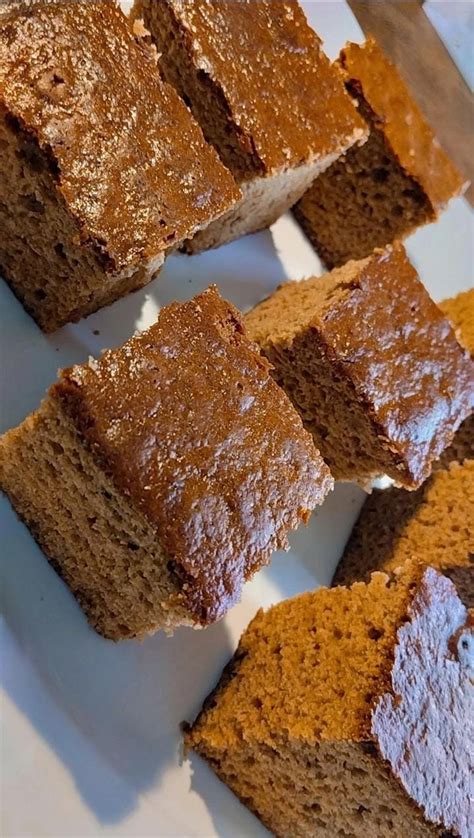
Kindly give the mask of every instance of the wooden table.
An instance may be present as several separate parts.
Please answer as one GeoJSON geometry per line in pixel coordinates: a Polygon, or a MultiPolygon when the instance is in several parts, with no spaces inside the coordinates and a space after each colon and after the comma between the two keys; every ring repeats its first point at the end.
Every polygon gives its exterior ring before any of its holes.
{"type": "Polygon", "coordinates": [[[349,0],[350,5],[361,27],[366,34],[372,34],[403,75],[419,104],[427,116],[441,143],[471,184],[466,196],[474,207],[474,98],[470,90],[424,11],[422,0],[412,0],[408,3],[401,0],[349,0]]]}

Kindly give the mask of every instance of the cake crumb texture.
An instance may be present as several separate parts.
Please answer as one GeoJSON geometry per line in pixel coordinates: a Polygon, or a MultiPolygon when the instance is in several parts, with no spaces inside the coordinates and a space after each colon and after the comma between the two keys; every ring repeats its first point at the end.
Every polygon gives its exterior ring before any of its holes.
{"type": "Polygon", "coordinates": [[[463,463],[452,462],[448,468],[436,470],[417,492],[409,493],[399,488],[375,489],[365,502],[358,520],[352,532],[336,572],[333,584],[350,584],[356,580],[367,580],[373,570],[388,571],[393,570],[414,559],[423,561],[448,574],[455,583],[461,598],[469,608],[474,608],[474,460],[467,460],[463,463]]]}
{"type": "Polygon", "coordinates": [[[384,835],[440,836],[445,829],[468,838],[470,818],[468,730],[472,724],[472,688],[469,656],[464,647],[474,641],[465,610],[450,581],[435,571],[417,566],[404,571],[391,580],[384,574],[374,574],[369,583],[307,593],[259,612],[241,638],[237,652],[185,738],[188,746],[205,758],[218,775],[276,836],[348,835],[378,837],[384,835]]]}

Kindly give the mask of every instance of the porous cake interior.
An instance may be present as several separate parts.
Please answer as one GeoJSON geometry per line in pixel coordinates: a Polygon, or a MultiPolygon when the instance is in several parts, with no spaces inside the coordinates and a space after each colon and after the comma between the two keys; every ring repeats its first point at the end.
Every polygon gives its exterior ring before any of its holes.
{"type": "Polygon", "coordinates": [[[370,137],[364,145],[352,147],[341,160],[335,163],[317,179],[295,208],[295,214],[304,231],[329,269],[342,265],[349,260],[365,258],[377,247],[381,247],[408,234],[413,228],[432,220],[434,216],[431,204],[416,181],[404,173],[385,138],[382,130],[378,128],[373,114],[356,89],[349,85],[349,92],[359,99],[361,114],[370,126],[370,137]]]}
{"type": "Polygon", "coordinates": [[[187,737],[188,745],[203,755],[226,784],[277,836],[330,836],[433,835],[399,785],[392,780],[370,741],[370,713],[376,699],[387,687],[397,630],[406,617],[414,576],[396,585],[387,585],[387,577],[377,573],[368,586],[357,584],[351,589],[340,588],[309,593],[277,605],[265,614],[260,611],[243,636],[235,657],[187,737]]]}
{"type": "Polygon", "coordinates": [[[313,435],[317,446],[336,480],[357,480],[363,484],[375,477],[386,474],[399,481],[402,467],[398,465],[396,454],[387,450],[376,434],[376,430],[359,398],[347,377],[328,355],[319,337],[318,323],[322,325],[327,312],[345,298],[351,291],[351,284],[364,267],[364,263],[349,263],[332,273],[300,282],[288,283],[246,315],[245,321],[250,337],[258,343],[275,367],[271,374],[286,391],[301,415],[305,426],[313,435]]]}
{"type": "Polygon", "coordinates": [[[66,416],[57,400],[49,395],[36,413],[26,419],[21,426],[7,433],[0,441],[0,481],[19,515],[25,522],[53,565],[70,587],[96,630],[111,639],[140,636],[160,628],[170,628],[189,621],[177,598],[178,588],[168,567],[168,560],[158,542],[156,533],[143,517],[130,507],[82,443],[70,419],[66,416]]]}
{"type": "Polygon", "coordinates": [[[470,354],[474,356],[474,288],[467,290],[452,298],[446,299],[439,303],[439,307],[451,322],[456,331],[459,342],[469,350],[470,354]]]}
{"type": "Polygon", "coordinates": [[[80,241],[79,227],[67,211],[58,193],[50,163],[32,139],[27,136],[18,123],[0,110],[0,146],[2,157],[2,166],[0,170],[0,270],[28,311],[45,331],[52,331],[70,320],[77,320],[145,283],[150,278],[145,271],[132,271],[122,275],[107,274],[106,267],[92,250],[74,243],[80,241]]]}
{"type": "Polygon", "coordinates": [[[335,575],[334,584],[352,584],[355,580],[368,579],[374,570],[388,571],[396,569],[417,555],[448,575],[456,585],[460,598],[468,608],[474,607],[474,460],[467,460],[462,464],[453,461],[447,470],[438,470],[415,492],[394,488],[374,491],[366,501],[335,575]]]}

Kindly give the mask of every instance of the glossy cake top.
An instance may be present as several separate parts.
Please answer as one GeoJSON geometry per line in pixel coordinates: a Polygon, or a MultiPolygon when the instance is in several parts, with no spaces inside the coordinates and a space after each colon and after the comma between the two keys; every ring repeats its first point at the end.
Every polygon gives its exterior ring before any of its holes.
{"type": "Polygon", "coordinates": [[[204,624],[218,619],[239,597],[243,582],[268,560],[272,551],[286,545],[286,534],[321,501],[333,484],[328,471],[284,392],[270,378],[268,365],[245,335],[239,313],[212,288],[189,302],[173,304],[163,309],[155,325],[116,350],[106,352],[98,361],[64,371],[52,392],[61,399],[80,432],[112,479],[154,526],[174,570],[181,580],[186,607],[204,624]]]}
{"type": "Polygon", "coordinates": [[[185,36],[187,49],[191,54],[196,71],[206,76],[217,86],[228,113],[237,130],[242,149],[258,159],[264,174],[298,165],[332,154],[339,154],[366,134],[366,127],[345,91],[340,71],[332,66],[322,50],[320,39],[309,26],[299,4],[293,0],[275,3],[270,0],[239,0],[233,3],[222,0],[165,0],[185,36]]]}
{"type": "Polygon", "coordinates": [[[429,475],[432,461],[449,445],[458,426],[474,406],[474,366],[467,351],[461,347],[450,324],[423,286],[402,245],[396,244],[379,250],[365,260],[352,261],[324,276],[285,284],[247,316],[246,320],[250,333],[264,349],[268,345],[289,345],[302,330],[312,329],[318,345],[331,364],[335,374],[350,382],[354,395],[366,411],[378,435],[395,454],[403,460],[409,481],[415,487],[429,475]]]}
{"type": "Polygon", "coordinates": [[[345,72],[352,93],[362,96],[372,112],[375,123],[384,134],[404,170],[419,183],[427,195],[435,210],[441,209],[450,198],[460,193],[467,184],[440,145],[426,119],[394,65],[389,61],[373,38],[369,38],[363,45],[350,43],[341,51],[340,62],[345,72]]]}
{"type": "Polygon", "coordinates": [[[202,132],[172,87],[161,81],[151,51],[135,37],[129,22],[114,2],[94,0],[82,3],[59,1],[46,4],[33,3],[19,12],[11,11],[0,18],[0,108],[6,111],[13,125],[25,130],[46,153],[59,190],[68,207],[80,223],[82,240],[100,250],[115,271],[152,258],[172,246],[227,209],[239,194],[232,177],[222,165],[215,151],[205,143],[202,132]]]}

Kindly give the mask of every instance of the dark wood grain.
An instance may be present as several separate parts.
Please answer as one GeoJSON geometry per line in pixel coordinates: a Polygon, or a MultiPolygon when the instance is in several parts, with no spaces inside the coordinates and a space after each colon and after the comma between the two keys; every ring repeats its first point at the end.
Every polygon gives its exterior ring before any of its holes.
{"type": "Polygon", "coordinates": [[[348,0],[350,5],[364,33],[373,35],[387,54],[396,65],[410,87],[415,98],[425,113],[439,140],[471,185],[467,193],[468,200],[474,207],[474,97],[424,11],[422,0],[412,0],[408,2],[397,0],[348,0]]]}

